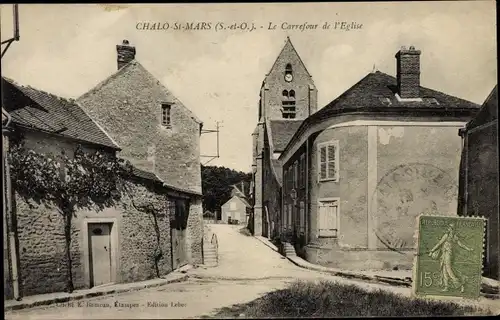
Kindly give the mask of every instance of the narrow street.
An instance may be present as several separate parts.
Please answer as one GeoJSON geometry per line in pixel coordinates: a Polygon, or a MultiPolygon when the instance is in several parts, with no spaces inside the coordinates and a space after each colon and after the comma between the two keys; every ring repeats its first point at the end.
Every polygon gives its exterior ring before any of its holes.
{"type": "Polygon", "coordinates": [[[184,318],[196,318],[213,315],[221,308],[252,301],[269,292],[280,289],[297,280],[330,280],[348,284],[356,284],[368,290],[381,288],[405,295],[409,294],[408,288],[391,287],[341,278],[322,273],[299,268],[255,238],[238,233],[241,226],[221,225],[211,225],[212,231],[217,234],[219,243],[219,266],[212,268],[199,267],[188,271],[189,280],[159,287],[89,299],[83,299],[67,303],[9,312],[5,314],[5,319],[84,319],[165,318],[177,319],[184,318]]]}

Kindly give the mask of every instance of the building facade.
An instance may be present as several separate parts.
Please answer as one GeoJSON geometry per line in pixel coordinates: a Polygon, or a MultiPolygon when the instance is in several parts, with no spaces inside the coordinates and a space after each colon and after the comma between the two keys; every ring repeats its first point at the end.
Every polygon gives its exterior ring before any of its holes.
{"type": "Polygon", "coordinates": [[[238,224],[247,224],[247,213],[250,206],[246,200],[238,195],[234,195],[225,203],[221,207],[221,217],[222,223],[234,223],[236,219],[238,224]]]}
{"type": "Polygon", "coordinates": [[[485,276],[495,279],[500,280],[500,245],[499,206],[498,137],[498,89],[496,85],[485,101],[477,116],[473,119],[460,131],[463,141],[462,161],[460,175],[459,215],[468,216],[482,216],[487,218],[485,250],[485,258],[483,270],[485,276]]]}
{"type": "Polygon", "coordinates": [[[411,269],[416,245],[416,217],[420,214],[456,215],[461,141],[456,131],[478,111],[479,105],[420,86],[420,50],[403,48],[396,54],[397,76],[393,77],[378,71],[370,73],[336,99],[303,121],[279,157],[283,172],[283,200],[281,233],[295,245],[297,253],[311,262],[330,267],[357,269],[411,269]]]}
{"type": "Polygon", "coordinates": [[[258,109],[258,123],[252,135],[253,139],[253,210],[254,234],[269,237],[278,235],[281,216],[281,197],[282,177],[281,164],[278,158],[292,136],[303,120],[316,111],[317,101],[317,91],[312,78],[289,38],[287,38],[285,44],[270,70],[263,80],[260,92],[260,97],[258,109]]]}
{"type": "Polygon", "coordinates": [[[179,246],[179,252],[184,252],[182,260],[194,264],[202,263],[202,251],[203,217],[201,191],[200,139],[202,123],[188,108],[135,59],[137,49],[126,40],[117,46],[117,71],[76,100],[82,107],[121,147],[120,157],[130,161],[135,167],[154,174],[167,185],[191,195],[187,213],[187,227],[178,231],[179,241],[174,242],[179,246]]]}
{"type": "MultiPolygon", "coordinates": [[[[160,100],[171,102],[170,109],[178,113],[167,114],[161,104],[159,118],[162,124],[170,125],[172,140],[164,136],[155,137],[139,131],[141,124],[134,123],[131,116],[125,127],[133,133],[121,132],[118,138],[128,149],[124,148],[93,119],[78,101],[66,99],[33,88],[20,85],[9,79],[2,79],[3,105],[11,117],[10,134],[3,137],[9,142],[14,138],[22,140],[25,149],[48,155],[53,155],[55,159],[64,153],[70,157],[79,146],[86,152],[99,152],[113,156],[122,156],[133,164],[133,172],[126,180],[130,191],[123,194],[119,202],[100,209],[79,208],[72,220],[71,253],[73,284],[75,289],[87,288],[104,284],[140,281],[164,275],[183,265],[202,263],[202,247],[203,227],[201,207],[201,179],[199,161],[199,132],[201,125],[188,110],[184,110],[177,105],[175,100],[160,100]],[[131,150],[131,145],[140,143],[132,139],[161,143],[156,153],[150,150],[146,159],[140,157],[142,149],[131,150]],[[143,209],[156,201],[158,211],[153,212],[143,209]],[[163,166],[168,162],[165,155],[168,151],[173,163],[166,170],[163,166]],[[154,166],[148,166],[152,160],[154,166]]],[[[3,194],[8,199],[4,223],[7,227],[9,237],[4,239],[5,264],[8,268],[4,289],[7,298],[62,291],[66,290],[67,277],[65,225],[64,219],[57,208],[35,203],[23,197],[11,187],[11,194],[3,194]]],[[[116,96],[108,97],[101,92],[93,92],[83,100],[88,106],[95,106],[100,99],[106,115],[113,117],[105,120],[115,134],[124,123],[118,118],[131,115],[134,111],[120,109],[110,114],[113,107],[109,99],[116,99],[115,103],[122,102],[131,96],[116,96]],[[110,125],[118,123],[117,127],[110,125]]],[[[139,66],[134,72],[135,64],[122,66],[127,79],[139,82],[144,86],[137,90],[150,90],[154,98],[163,92],[157,81],[148,78],[149,74],[139,66]]],[[[141,127],[148,129],[155,128],[157,118],[155,113],[153,119],[145,117],[141,127]]],[[[123,80],[119,86],[134,85],[129,81],[123,80]]],[[[141,106],[136,99],[133,105],[139,105],[136,115],[140,114],[141,106]]],[[[144,100],[145,96],[135,92],[135,98],[144,100]]],[[[116,88],[109,91],[120,94],[116,88]]]]}

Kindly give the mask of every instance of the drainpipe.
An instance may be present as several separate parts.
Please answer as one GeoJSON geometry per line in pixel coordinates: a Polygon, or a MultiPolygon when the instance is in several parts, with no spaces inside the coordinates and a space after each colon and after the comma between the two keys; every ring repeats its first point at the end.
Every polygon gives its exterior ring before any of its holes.
{"type": "Polygon", "coordinates": [[[4,198],[6,210],[4,214],[4,219],[8,232],[8,240],[12,272],[12,282],[13,296],[15,300],[21,300],[18,277],[19,272],[18,267],[18,257],[16,236],[14,218],[15,220],[14,213],[12,209],[12,193],[10,173],[8,159],[9,141],[8,134],[10,130],[8,127],[11,122],[11,117],[2,107],[2,114],[7,117],[7,123],[2,126],[2,136],[4,145],[2,148],[2,152],[3,164],[2,168],[4,179],[4,198]]]}

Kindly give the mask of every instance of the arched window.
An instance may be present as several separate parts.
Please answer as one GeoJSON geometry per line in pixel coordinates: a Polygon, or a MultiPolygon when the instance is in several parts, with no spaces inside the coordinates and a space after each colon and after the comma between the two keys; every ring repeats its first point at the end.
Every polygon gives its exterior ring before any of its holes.
{"type": "Polygon", "coordinates": [[[285,73],[292,73],[292,65],[289,63],[288,63],[285,68],[285,73]]]}
{"type": "Polygon", "coordinates": [[[295,95],[295,91],[293,90],[289,90],[291,91],[284,90],[283,92],[282,111],[282,115],[284,119],[294,119],[296,116],[296,108],[295,95]]]}

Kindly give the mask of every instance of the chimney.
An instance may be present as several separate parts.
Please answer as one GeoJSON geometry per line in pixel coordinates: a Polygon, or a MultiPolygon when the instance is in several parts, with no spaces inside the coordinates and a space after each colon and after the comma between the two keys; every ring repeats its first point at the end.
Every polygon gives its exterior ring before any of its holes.
{"type": "Polygon", "coordinates": [[[397,63],[397,80],[398,94],[401,99],[413,99],[420,98],[420,94],[419,90],[420,84],[420,58],[421,50],[416,50],[412,45],[408,50],[404,45],[396,55],[397,63]]]}
{"type": "Polygon", "coordinates": [[[245,190],[244,181],[241,181],[241,191],[244,196],[245,196],[245,190]]]}
{"type": "Polygon", "coordinates": [[[118,69],[120,69],[131,61],[135,59],[135,56],[136,52],[135,47],[130,45],[128,40],[123,40],[122,44],[116,46],[117,52],[117,57],[118,69]]]}

